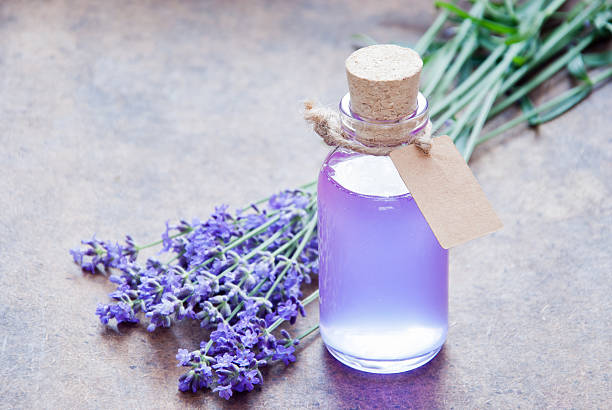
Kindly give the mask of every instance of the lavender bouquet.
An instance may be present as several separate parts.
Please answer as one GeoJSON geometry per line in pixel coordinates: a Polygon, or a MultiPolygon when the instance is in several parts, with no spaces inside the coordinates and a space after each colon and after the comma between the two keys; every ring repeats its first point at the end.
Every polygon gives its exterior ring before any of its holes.
{"type": "Polygon", "coordinates": [[[280,192],[268,199],[262,210],[257,203],[233,215],[227,212],[227,206],[218,207],[207,221],[180,222],[177,226],[167,224],[160,241],[138,247],[129,235],[123,244],[94,239],[81,241],[87,248],[70,250],[74,260],[83,270],[93,274],[116,270],[108,279],[118,286],[110,295],[115,303],[98,305],[96,312],[103,324],[138,323],[143,315],[148,322],[147,330],[152,332],[160,327],[166,328],[183,319],[197,320],[203,328],[212,330],[209,340],[202,341],[198,350],[179,349],[176,357],[180,365],[189,369],[179,380],[179,390],[185,391],[209,388],[228,400],[234,391],[250,391],[263,380],[260,369],[268,363],[281,361],[287,364],[295,360],[293,353],[300,340],[315,331],[318,324],[295,339],[283,328],[278,338],[273,333],[285,320],[294,323],[298,314],[305,315],[304,306],[317,298],[318,290],[303,299],[302,283],[309,283],[313,274],[317,275],[318,259],[316,232],[316,199],[312,193],[304,189],[280,192]],[[162,247],[159,254],[169,258],[166,262],[150,257],[142,264],[138,259],[140,250],[156,246],[162,247]]]}

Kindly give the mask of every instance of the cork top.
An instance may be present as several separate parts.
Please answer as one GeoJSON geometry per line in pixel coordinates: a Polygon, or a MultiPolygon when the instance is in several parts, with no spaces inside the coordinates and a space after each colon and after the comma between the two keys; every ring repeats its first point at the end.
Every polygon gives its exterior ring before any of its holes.
{"type": "Polygon", "coordinates": [[[351,100],[351,111],[361,117],[379,121],[395,121],[411,115],[417,107],[417,98],[419,86],[420,75],[423,63],[418,53],[411,49],[394,45],[374,45],[357,50],[348,57],[345,64],[351,100]]]}

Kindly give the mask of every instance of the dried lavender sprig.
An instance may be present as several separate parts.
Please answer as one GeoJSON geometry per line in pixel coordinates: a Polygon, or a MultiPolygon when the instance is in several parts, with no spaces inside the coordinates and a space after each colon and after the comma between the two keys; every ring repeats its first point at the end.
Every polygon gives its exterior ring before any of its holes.
{"type": "MultiPolygon", "coordinates": [[[[254,385],[261,384],[263,379],[260,369],[267,365],[268,361],[283,361],[286,365],[295,360],[295,346],[304,338],[311,334],[317,329],[318,324],[297,338],[291,338],[287,330],[281,330],[281,335],[285,338],[278,340],[272,335],[272,326],[265,328],[261,326],[261,322],[254,320],[253,310],[247,309],[239,322],[233,326],[221,326],[212,334],[209,342],[198,350],[189,353],[186,349],[179,349],[177,356],[180,366],[190,367],[189,371],[182,376],[179,381],[179,389],[184,391],[188,390],[197,391],[198,389],[209,388],[224,398],[229,399],[235,391],[253,390],[254,385]],[[212,353],[208,352],[213,347],[212,353]]],[[[301,304],[306,305],[316,299],[318,291],[303,300],[301,304]]],[[[275,321],[274,328],[278,326],[275,321]]],[[[278,319],[283,321],[288,319],[278,319]]]]}
{"type": "MultiPolygon", "coordinates": [[[[297,344],[300,340],[289,338],[285,329],[280,332],[286,337],[277,343],[274,336],[262,331],[280,318],[293,322],[300,311],[304,315],[303,305],[299,300],[300,284],[307,279],[309,273],[316,273],[316,220],[315,201],[310,194],[285,195],[271,198],[268,202],[269,207],[282,208],[280,218],[271,218],[269,214],[258,216],[257,225],[246,240],[242,222],[230,217],[223,208],[218,208],[207,223],[195,224],[188,234],[180,236],[164,234],[164,250],[175,253],[174,262],[165,265],[149,258],[145,267],[136,265],[134,260],[108,267],[120,269],[121,276],[113,275],[109,278],[119,286],[111,295],[118,303],[100,306],[97,311],[103,324],[113,319],[119,322],[137,322],[136,314],[141,309],[151,321],[148,330],[170,326],[172,319],[181,320],[185,318],[200,320],[204,326],[216,328],[211,335],[212,351],[194,356],[195,367],[180,379],[180,388],[194,390],[208,386],[225,398],[233,391],[249,390],[263,380],[258,369],[267,360],[288,362],[295,361],[293,344],[297,344]],[[303,199],[297,209],[292,205],[299,197],[303,199]],[[211,255],[194,264],[191,260],[211,255]],[[255,287],[252,278],[262,278],[255,287]],[[199,247],[196,253],[193,248],[195,243],[199,247]]],[[[187,355],[182,348],[177,356],[184,365],[187,355]]],[[[105,241],[104,245],[116,255],[123,254],[105,241]]]]}
{"type": "MultiPolygon", "coordinates": [[[[294,253],[292,257],[285,266],[282,272],[278,276],[273,285],[266,294],[264,299],[268,300],[276,287],[284,277],[291,266],[291,263],[295,261],[302,252],[308,241],[310,240],[316,226],[316,217],[311,216],[311,221],[307,224],[307,228],[303,231],[304,233],[297,250],[294,253]]],[[[231,313],[228,320],[232,319],[241,311],[244,306],[245,302],[241,301],[231,313]]],[[[248,295],[252,296],[256,294],[266,282],[269,278],[264,278],[248,295]]],[[[212,344],[213,340],[212,339],[206,343],[204,350],[204,354],[207,354],[212,344]]],[[[318,298],[318,291],[309,297],[318,298]]],[[[291,318],[295,318],[297,314],[291,316],[291,318]]],[[[277,324],[272,330],[279,326],[277,324]]],[[[311,299],[307,302],[310,303],[311,299]]],[[[281,320],[280,324],[284,320],[281,320]]],[[[281,319],[280,317],[277,321],[281,319]]]]}
{"type": "Polygon", "coordinates": [[[281,273],[277,278],[268,291],[265,296],[266,299],[269,299],[273,292],[280,282],[284,277],[289,269],[290,263],[294,263],[306,245],[306,241],[309,240],[317,225],[317,219],[313,217],[309,223],[308,223],[306,232],[304,237],[297,248],[289,262],[281,273]]]}
{"type": "MultiPolygon", "coordinates": [[[[288,248],[299,239],[309,230],[305,229],[296,235],[292,239],[292,240],[283,245],[282,249],[283,248],[288,248]]],[[[264,278],[249,294],[249,297],[257,293],[266,282],[268,278],[264,278]]],[[[233,318],[241,310],[245,303],[239,303],[236,307],[231,313],[230,318],[233,318]]],[[[316,217],[313,215],[311,215],[311,222],[309,223],[314,225],[314,221],[316,221],[316,217]]],[[[272,255],[278,252],[281,248],[278,250],[272,253],[272,255]]],[[[312,236],[312,231],[311,234],[312,236]]]]}
{"type": "MultiPolygon", "coordinates": [[[[153,312],[154,318],[163,319],[162,325],[169,327],[170,323],[167,318],[179,304],[180,300],[162,300],[165,293],[165,286],[160,285],[156,279],[147,279],[145,284],[141,283],[140,276],[142,268],[135,266],[125,266],[124,278],[110,277],[120,285],[121,289],[110,295],[118,300],[122,309],[126,313],[118,315],[111,311],[119,309],[114,306],[103,306],[97,311],[104,323],[109,319],[115,317],[119,322],[126,321],[132,321],[137,310],[141,309],[147,311],[149,316],[150,309],[160,307],[161,311],[159,317],[153,312]],[[138,297],[138,289],[148,297],[148,301],[138,297]]],[[[253,250],[249,248],[251,252],[246,259],[250,258],[257,252],[268,246],[286,230],[291,224],[285,225],[268,239],[264,241],[262,246],[253,250]]],[[[156,275],[176,276],[171,270],[183,267],[164,267],[155,261],[148,268],[158,269],[156,275]]],[[[230,253],[228,249],[233,248],[245,241],[255,233],[264,230],[260,228],[251,231],[246,239],[232,241],[232,245],[221,250],[230,253]]],[[[179,286],[192,274],[199,274],[200,264],[193,267],[190,271],[184,272],[179,286]]],[[[194,276],[189,282],[190,287],[202,285],[194,276]]],[[[215,256],[209,258],[209,262],[214,261],[215,265],[220,261],[218,252],[215,256]]],[[[267,227],[271,225],[270,221],[260,226],[267,227]]],[[[224,276],[231,272],[226,269],[225,273],[217,276],[224,276]]],[[[240,259],[236,255],[229,262],[240,259]]],[[[239,283],[244,284],[248,274],[239,283]]],[[[278,221],[278,218],[271,218],[272,223],[278,221]]],[[[181,298],[183,304],[189,296],[181,298]]],[[[166,280],[165,277],[160,277],[162,282],[166,280]]],[[[286,241],[291,243],[291,237],[286,241]]],[[[184,317],[184,311],[179,315],[184,317]]],[[[310,200],[309,206],[314,203],[310,200]]],[[[182,255],[182,251],[177,255],[182,255]]]]}

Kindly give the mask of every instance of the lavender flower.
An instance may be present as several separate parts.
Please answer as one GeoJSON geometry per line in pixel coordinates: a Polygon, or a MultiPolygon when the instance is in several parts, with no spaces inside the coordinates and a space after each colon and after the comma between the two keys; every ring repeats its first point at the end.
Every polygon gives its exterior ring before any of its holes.
{"type": "Polygon", "coordinates": [[[287,347],[281,344],[277,344],[275,352],[272,357],[272,360],[282,360],[287,366],[291,362],[295,362],[295,356],[292,354],[295,352],[295,348],[292,346],[287,347]]]}
{"type": "Polygon", "coordinates": [[[122,245],[108,241],[101,241],[96,239],[95,235],[89,240],[81,240],[82,244],[88,246],[85,250],[77,249],[69,250],[73,258],[74,262],[81,266],[83,270],[92,273],[101,267],[105,269],[114,268],[123,268],[127,263],[135,260],[139,251],[134,245],[132,238],[126,235],[126,244],[122,245]]]}
{"type": "Polygon", "coordinates": [[[198,350],[179,349],[176,356],[178,365],[189,369],[179,379],[179,391],[210,389],[228,400],[234,392],[250,391],[263,381],[260,369],[272,361],[283,361],[286,365],[295,360],[295,341],[283,330],[281,340],[271,334],[281,320],[294,323],[299,314],[305,315],[302,303],[302,284],[311,280],[310,275],[317,273],[318,251],[313,222],[316,216],[312,194],[301,190],[282,192],[270,198],[265,209],[254,205],[246,211],[230,214],[227,206],[217,207],[212,215],[203,222],[195,219],[190,223],[181,220],[176,226],[166,222],[160,241],[138,247],[129,235],[123,244],[93,238],[82,242],[85,248],[70,251],[75,262],[88,272],[95,273],[105,270],[115,269],[108,279],[117,286],[110,296],[117,302],[98,306],[96,312],[102,323],[138,323],[138,312],[148,319],[147,330],[154,331],[185,319],[197,320],[202,327],[212,330],[209,340],[202,342],[198,350]],[[156,257],[139,264],[137,260],[139,250],[161,244],[161,250],[156,257]]]}
{"type": "Polygon", "coordinates": [[[227,400],[228,399],[232,396],[232,386],[231,384],[228,384],[224,385],[219,385],[213,389],[213,392],[218,392],[220,397],[221,397],[227,400]]]}
{"type": "Polygon", "coordinates": [[[177,366],[184,366],[188,364],[189,364],[192,359],[192,356],[190,352],[186,349],[178,349],[178,354],[177,352],[176,359],[177,359],[179,363],[177,366]]]}
{"type": "Polygon", "coordinates": [[[96,314],[100,317],[100,321],[104,324],[108,324],[111,319],[115,319],[117,323],[137,323],[140,321],[135,317],[135,313],[131,305],[124,302],[120,302],[116,304],[108,305],[99,304],[96,309],[96,314]]]}

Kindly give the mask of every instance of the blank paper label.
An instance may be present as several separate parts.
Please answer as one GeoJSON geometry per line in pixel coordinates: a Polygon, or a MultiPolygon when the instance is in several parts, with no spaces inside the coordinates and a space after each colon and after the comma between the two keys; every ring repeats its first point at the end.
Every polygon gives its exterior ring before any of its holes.
{"type": "Polygon", "coordinates": [[[402,146],[389,154],[400,175],[442,247],[447,249],[499,230],[502,224],[467,164],[449,136],[434,137],[431,152],[426,154],[413,144],[402,146]]]}

